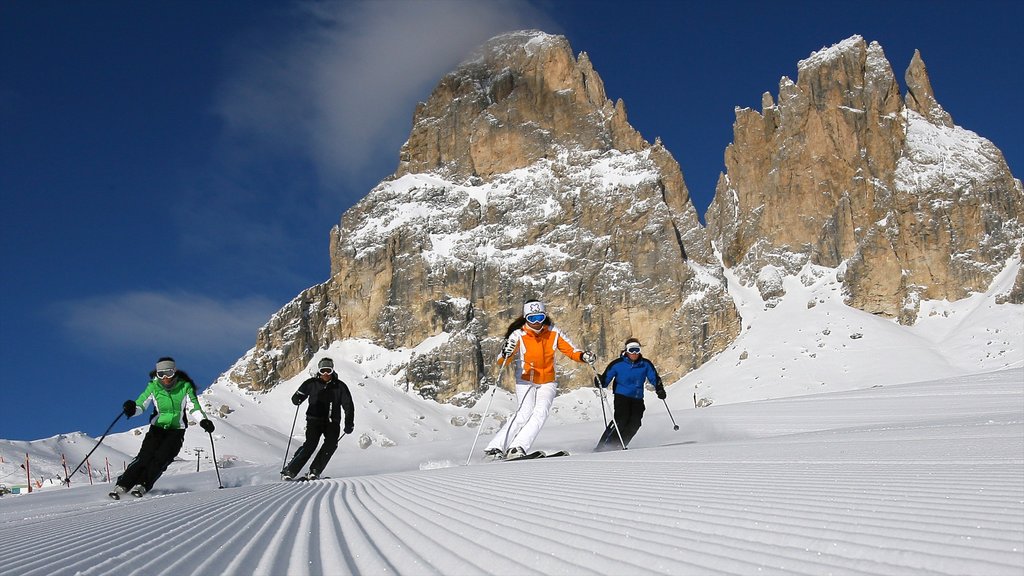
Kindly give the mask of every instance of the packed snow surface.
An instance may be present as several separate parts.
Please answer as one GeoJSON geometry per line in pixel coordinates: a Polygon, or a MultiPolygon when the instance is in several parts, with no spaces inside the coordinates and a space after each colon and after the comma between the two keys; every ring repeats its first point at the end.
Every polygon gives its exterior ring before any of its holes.
{"type": "Polygon", "coordinates": [[[467,467],[468,437],[375,450],[359,450],[344,440],[326,472],[334,478],[305,483],[277,481],[277,465],[244,465],[220,469],[221,490],[214,469],[166,475],[143,499],[108,500],[109,484],[56,487],[0,500],[0,566],[11,575],[356,574],[1009,574],[1024,574],[1024,368],[825,394],[672,411],[649,395],[644,425],[628,451],[591,452],[603,425],[599,422],[547,426],[536,448],[571,450],[571,457],[514,462],[482,462],[477,454],[467,467]]]}

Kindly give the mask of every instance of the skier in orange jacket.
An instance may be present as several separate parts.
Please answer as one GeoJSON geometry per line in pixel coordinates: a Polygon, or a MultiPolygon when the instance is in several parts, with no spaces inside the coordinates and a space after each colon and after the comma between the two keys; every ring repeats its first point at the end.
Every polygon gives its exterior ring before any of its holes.
{"type": "Polygon", "coordinates": [[[532,299],[524,304],[523,315],[509,326],[501,355],[501,362],[513,359],[519,408],[498,432],[485,449],[485,454],[492,458],[516,459],[526,455],[544,424],[557,393],[555,369],[555,350],[577,362],[592,363],[596,358],[592,351],[578,349],[554,324],[547,315],[544,303],[532,299]]]}

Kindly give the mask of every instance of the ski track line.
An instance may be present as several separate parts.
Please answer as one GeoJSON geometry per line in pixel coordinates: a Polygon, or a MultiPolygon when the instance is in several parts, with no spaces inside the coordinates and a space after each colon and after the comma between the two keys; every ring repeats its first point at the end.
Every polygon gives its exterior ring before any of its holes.
{"type": "MultiPolygon", "coordinates": [[[[332,493],[319,486],[283,482],[270,485],[271,490],[261,495],[258,502],[247,504],[245,510],[233,511],[222,505],[214,512],[218,516],[236,517],[230,526],[213,526],[217,530],[209,532],[203,542],[194,548],[197,556],[206,560],[191,572],[202,574],[314,574],[336,572],[340,566],[350,566],[350,560],[341,553],[335,553],[338,546],[324,545],[329,541],[341,542],[345,539],[336,531],[334,523],[323,521],[324,514],[330,514],[332,493]]],[[[183,564],[179,570],[166,572],[170,574],[190,573],[183,564]]]]}
{"type": "MultiPolygon", "coordinates": [[[[399,574],[432,574],[443,573],[442,568],[434,565],[436,561],[430,557],[435,550],[447,559],[453,559],[450,552],[438,546],[436,542],[429,538],[418,538],[422,534],[413,534],[413,540],[408,540],[409,535],[404,526],[404,511],[395,512],[381,505],[373,495],[376,490],[375,484],[385,477],[378,477],[372,480],[352,480],[352,489],[346,502],[359,524],[373,544],[373,550],[382,557],[399,574]]],[[[461,558],[453,558],[463,566],[463,571],[467,571],[466,562],[461,558]]]]}
{"type": "MultiPolygon", "coordinates": [[[[383,477],[369,483],[360,483],[361,502],[368,511],[373,511],[374,517],[388,528],[395,538],[407,545],[416,556],[419,572],[470,574],[483,573],[486,567],[495,565],[487,557],[486,564],[480,562],[486,558],[468,551],[478,547],[473,541],[453,529],[449,515],[452,511],[428,505],[430,500],[424,502],[416,492],[415,497],[402,504],[396,504],[393,496],[396,489],[394,477],[383,477]],[[457,555],[450,551],[446,542],[453,538],[459,542],[455,548],[459,550],[457,555]],[[445,539],[439,540],[438,535],[446,535],[445,539]]],[[[527,568],[521,565],[517,570],[521,572],[527,568]]]]}
{"type": "Polygon", "coordinates": [[[141,502],[131,500],[120,502],[107,501],[103,506],[93,506],[72,518],[59,518],[51,523],[37,517],[33,523],[36,530],[16,531],[9,538],[0,530],[0,538],[14,543],[13,549],[20,548],[30,553],[27,561],[19,563],[16,558],[12,558],[11,563],[3,562],[5,566],[15,566],[26,574],[51,574],[55,566],[72,573],[79,571],[86,572],[96,564],[94,548],[107,546],[113,556],[105,561],[116,567],[123,563],[118,560],[132,557],[135,552],[148,546],[153,538],[153,517],[159,517],[160,510],[167,507],[167,496],[152,496],[150,510],[158,516],[149,516],[148,520],[139,513],[125,515],[124,506],[136,513],[141,502]],[[16,545],[21,539],[26,539],[23,546],[16,545]]]}
{"type": "MultiPolygon", "coordinates": [[[[594,537],[581,539],[579,531],[565,528],[560,523],[557,529],[547,528],[551,532],[558,532],[557,537],[549,536],[538,539],[533,534],[539,530],[534,527],[524,530],[514,512],[504,516],[496,515],[478,502],[452,496],[451,483],[412,484],[408,479],[397,479],[408,486],[388,493],[396,506],[403,508],[422,506],[426,512],[436,514],[436,510],[445,510],[447,524],[456,522],[454,531],[469,534],[486,553],[500,556],[512,561],[525,556],[537,557],[538,553],[550,555],[541,571],[545,573],[577,572],[585,568],[590,571],[609,570],[618,573],[633,573],[644,567],[625,562],[594,545],[600,541],[602,532],[589,527],[594,537]],[[565,558],[573,558],[573,564],[568,566],[561,563],[565,558]],[[499,525],[505,529],[499,532],[494,529],[499,525]],[[410,494],[416,494],[417,498],[411,499],[410,494]],[[510,529],[516,532],[510,536],[510,529]],[[525,547],[517,543],[526,543],[525,547]]],[[[495,499],[495,494],[481,493],[467,486],[461,486],[458,494],[477,492],[481,501],[485,503],[495,499]]],[[[508,573],[520,573],[522,569],[512,566],[508,573]]],[[[492,564],[490,569],[497,573],[503,573],[492,564]]],[[[566,525],[572,523],[567,517],[566,525]]]]}
{"type": "Polygon", "coordinates": [[[512,483],[501,464],[300,483],[277,483],[203,492],[163,493],[158,489],[143,498],[75,506],[57,505],[23,519],[7,513],[0,521],[0,564],[6,573],[29,576],[75,574],[269,574],[611,574],[672,573],[743,574],[784,572],[790,574],[1020,574],[1024,558],[1024,461],[913,462],[911,470],[891,470],[893,461],[750,461],[742,463],[661,461],[629,454],[615,460],[581,457],[518,463],[512,483]],[[644,476],[637,477],[637,461],[644,461],[644,476]],[[626,560],[642,551],[643,564],[626,560]]]}
{"type": "MultiPolygon", "coordinates": [[[[684,556],[689,552],[688,560],[700,567],[702,572],[719,570],[723,568],[722,563],[734,561],[727,554],[706,565],[707,557],[717,544],[711,541],[699,547],[682,550],[694,539],[698,541],[703,539],[701,534],[697,533],[678,539],[667,539],[656,531],[650,533],[651,541],[657,545],[650,547],[644,551],[654,557],[665,554],[667,549],[670,563],[683,564],[679,559],[680,553],[684,556]],[[672,551],[673,546],[679,550],[672,551]]],[[[565,508],[563,521],[572,536],[585,531],[597,532],[590,538],[596,542],[608,539],[609,528],[629,525],[616,515],[596,515],[590,520],[581,524],[574,519],[574,510],[565,508]]],[[[543,494],[539,496],[541,505],[536,507],[536,517],[547,518],[559,512],[556,508],[558,502],[557,495],[543,494]],[[546,501],[551,503],[544,505],[546,501]]],[[[628,528],[634,536],[648,527],[649,518],[641,518],[639,524],[632,528],[628,528]]],[[[748,564],[734,569],[738,573],[747,573],[758,568],[758,564],[748,564]]],[[[629,544],[629,549],[646,548],[644,539],[632,539],[629,544]]],[[[637,504],[632,501],[626,505],[625,514],[630,515],[635,514],[637,504]]],[[[594,511],[602,509],[603,503],[597,500],[589,509],[594,511]]],[[[766,546],[760,551],[769,556],[776,556],[771,548],[766,546]]],[[[530,500],[529,494],[518,498],[523,502],[530,500]]],[[[521,505],[508,508],[512,515],[521,505]]],[[[571,481],[567,483],[578,488],[579,484],[571,481]]],[[[471,490],[471,486],[464,486],[462,490],[471,490]]],[[[645,562],[644,571],[651,571],[645,562]]],[[[689,572],[693,571],[694,566],[689,564],[689,572]]],[[[614,555],[619,555],[614,551],[609,552],[614,555]]],[[[573,497],[580,498],[577,492],[573,497]]]]}
{"type": "MultiPolygon", "coordinates": [[[[904,510],[899,498],[882,498],[864,497],[863,480],[854,479],[845,490],[862,496],[844,503],[813,496],[817,486],[807,485],[794,493],[791,501],[784,493],[782,499],[770,482],[770,478],[762,478],[768,485],[758,489],[734,493],[724,492],[719,485],[708,485],[705,492],[711,496],[703,496],[692,501],[705,513],[710,509],[715,509],[717,513],[731,518],[730,524],[741,523],[744,515],[755,513],[759,516],[776,514],[785,509],[787,525],[805,518],[790,511],[807,510],[814,516],[807,517],[811,526],[840,527],[850,525],[855,535],[847,539],[870,539],[872,533],[880,529],[887,529],[904,534],[905,544],[912,549],[916,548],[926,551],[937,542],[959,547],[969,543],[966,550],[985,549],[999,551],[1010,556],[1010,563],[1020,563],[1020,552],[1013,553],[1014,543],[1024,538],[1021,519],[1021,499],[1024,489],[1016,488],[1014,496],[1003,499],[1002,508],[989,514],[967,518],[956,507],[940,516],[950,528],[946,530],[933,530],[934,516],[929,509],[904,510]],[[880,517],[893,522],[874,526],[880,517]],[[917,530],[906,531],[906,526],[921,525],[917,530]],[[843,512],[836,516],[836,508],[843,512]],[[721,510],[731,510],[724,515],[721,510]],[[915,542],[924,542],[924,547],[915,542]],[[1001,517],[992,519],[993,514],[1001,517]]],[[[673,501],[686,500],[685,491],[672,492],[673,501]]],[[[898,493],[913,493],[917,484],[899,488],[898,493]]],[[[939,500],[930,506],[950,507],[939,500]]],[[[1023,484],[1019,479],[1014,483],[1023,484]]]]}
{"type": "MultiPolygon", "coordinates": [[[[906,537],[906,532],[898,522],[891,527],[892,534],[875,535],[876,528],[863,525],[863,521],[857,519],[849,520],[844,519],[853,511],[843,504],[837,506],[827,501],[822,504],[820,517],[806,527],[812,536],[796,535],[800,539],[821,539],[818,534],[823,526],[837,526],[836,518],[853,529],[834,533],[836,541],[861,539],[866,547],[863,555],[869,555],[877,547],[892,548],[897,564],[906,564],[906,560],[899,558],[908,552],[901,547],[921,548],[921,557],[936,556],[935,563],[943,565],[960,563],[959,553],[972,552],[977,562],[968,565],[967,570],[973,565],[976,571],[979,564],[987,567],[986,572],[1000,571],[1018,574],[1021,558],[1019,544],[1024,537],[1024,530],[1021,525],[1021,504],[1024,491],[1018,486],[1011,491],[1016,495],[1003,501],[1004,507],[1018,511],[1009,522],[1007,527],[992,534],[971,534],[977,527],[972,523],[959,521],[961,514],[955,511],[948,515],[962,531],[944,541],[938,540],[927,531],[912,531],[911,537],[906,537]],[[965,549],[941,554],[934,554],[934,546],[939,541],[943,546],[969,544],[965,549]],[[915,546],[915,538],[927,544],[923,547],[915,546]],[[998,551],[996,561],[992,562],[993,550],[998,551]],[[899,543],[896,547],[892,547],[893,542],[899,543]],[[979,546],[979,540],[986,543],[979,546]],[[984,547],[990,550],[977,550],[984,547]]],[[[766,514],[772,514],[772,508],[762,506],[763,510],[749,510],[774,495],[771,490],[747,489],[748,495],[738,494],[727,494],[723,501],[730,502],[739,497],[742,504],[738,509],[741,513],[722,526],[727,532],[732,531],[735,523],[746,518],[756,526],[760,523],[757,533],[762,538],[766,527],[760,520],[766,514]]],[[[555,485],[577,487],[580,483],[579,475],[575,473],[573,478],[566,478],[566,483],[551,482],[555,485]]],[[[1017,478],[1010,485],[1022,486],[1020,480],[1022,471],[1018,469],[1008,476],[1017,478]]],[[[807,498],[806,492],[815,490],[814,486],[807,486],[803,493],[797,494],[796,501],[807,498]]],[[[713,482],[704,493],[714,495],[720,489],[713,482]]],[[[901,487],[900,492],[912,493],[920,484],[901,487]]],[[[854,480],[849,483],[855,493],[862,484],[860,480],[854,480]]],[[[897,510],[897,517],[915,517],[914,513],[908,513],[897,510]]],[[[833,484],[834,472],[829,472],[824,484],[833,484]]],[[[694,501],[698,507],[708,498],[702,495],[694,501]]],[[[655,478],[670,478],[671,474],[655,474],[655,478]]],[[[547,494],[547,498],[554,502],[558,502],[556,495],[547,494]]],[[[876,506],[884,508],[889,504],[881,500],[876,506]]],[[[941,566],[935,566],[929,569],[941,572],[941,566]]],[[[789,517],[789,508],[779,508],[786,512],[785,517],[789,517]]],[[[929,522],[921,520],[920,524],[927,526],[929,522]]],[[[973,481],[983,480],[985,476],[980,476],[973,481]]],[[[864,507],[852,501],[853,506],[864,507]]],[[[778,474],[785,474],[786,470],[780,470],[778,474]]],[[[702,517],[706,518],[706,506],[702,517]]],[[[574,492],[572,487],[567,492],[574,492]]]]}
{"type": "MultiPolygon", "coordinates": [[[[420,521],[435,522],[436,528],[464,538],[473,546],[490,556],[486,573],[522,574],[527,572],[546,573],[631,573],[650,571],[646,567],[620,561],[612,555],[606,554],[594,546],[602,535],[599,531],[582,546],[575,542],[579,537],[575,531],[525,525],[514,514],[496,514],[494,509],[475,502],[472,498],[452,497],[452,484],[434,482],[422,483],[399,479],[395,481],[402,487],[381,493],[398,510],[416,509],[420,521]],[[527,559],[531,560],[529,571],[519,564],[527,559]],[[556,531],[555,535],[537,534],[537,532],[556,531]],[[497,561],[504,558],[508,565],[497,561]]],[[[486,503],[495,499],[490,493],[482,493],[482,501],[486,503]]],[[[464,489],[471,493],[471,486],[464,486],[460,490],[464,489]]]]}
{"type": "MultiPolygon", "coordinates": [[[[1013,479],[1013,474],[1003,475],[1006,479],[992,487],[980,488],[976,479],[970,480],[969,489],[962,483],[945,483],[936,490],[927,488],[918,483],[902,481],[892,477],[858,475],[856,483],[836,479],[842,476],[849,477],[849,472],[840,475],[835,471],[824,471],[825,476],[814,486],[815,490],[808,494],[808,475],[821,473],[803,469],[804,477],[790,481],[783,481],[780,471],[759,469],[743,475],[741,480],[724,479],[716,484],[716,493],[722,493],[735,486],[745,491],[751,479],[770,486],[774,492],[766,492],[765,499],[779,499],[772,493],[777,492],[790,499],[793,491],[801,491],[808,502],[826,501],[832,505],[845,504],[862,507],[866,497],[906,511],[914,510],[927,519],[929,525],[941,524],[943,518],[952,515],[958,525],[965,519],[977,518],[992,521],[1001,516],[1007,518],[999,522],[1012,522],[1020,517],[1006,507],[1021,490],[1010,491],[1000,488],[1013,479]],[[937,505],[945,509],[945,513],[934,510],[937,505]],[[950,498],[951,493],[957,496],[955,500],[950,498]]],[[[689,472],[690,481],[699,481],[700,475],[689,472]]],[[[984,476],[990,483],[997,474],[984,476]]],[[[873,509],[870,517],[878,518],[873,509]]],[[[801,501],[794,505],[801,508],[801,501]]]]}
{"type": "MultiPolygon", "coordinates": [[[[643,549],[648,554],[643,565],[625,563],[619,560],[621,547],[612,542],[607,542],[610,528],[615,525],[613,517],[593,517],[585,522],[575,518],[576,510],[566,510],[566,515],[560,517],[556,511],[543,505],[548,495],[541,495],[539,504],[526,502],[530,494],[514,493],[491,506],[496,497],[490,491],[480,492],[479,484],[460,485],[459,497],[452,497],[450,487],[438,488],[438,499],[448,498],[446,503],[467,516],[472,521],[466,522],[469,529],[484,532],[493,541],[494,553],[512,552],[518,557],[534,555],[538,553],[534,548],[541,548],[540,552],[573,561],[574,566],[568,569],[568,573],[580,573],[584,567],[593,573],[680,573],[693,573],[696,569],[703,573],[726,573],[723,568],[730,568],[737,573],[747,573],[757,569],[758,564],[739,561],[727,556],[716,556],[712,550],[692,548],[690,558],[680,558],[678,553],[687,542],[654,542],[669,546],[651,546],[642,540],[631,540],[630,550],[643,549]],[[540,530],[542,538],[531,540],[526,548],[517,546],[509,550],[510,530],[515,537],[531,536],[540,530]],[[465,501],[461,495],[474,493],[479,497],[480,502],[465,501]],[[558,528],[548,528],[551,516],[559,516],[558,528]],[[524,522],[535,518],[537,525],[531,525],[524,522]]],[[[553,572],[550,566],[546,566],[544,573],[553,572]]]]}
{"type": "MultiPolygon", "coordinates": [[[[659,508],[660,501],[656,499],[644,502],[630,499],[621,510],[609,512],[596,512],[607,506],[605,502],[595,499],[587,509],[595,510],[587,521],[573,520],[574,508],[561,508],[555,495],[537,491],[540,504],[530,506],[530,510],[539,521],[554,515],[562,517],[570,536],[588,531],[595,533],[589,537],[595,541],[607,540],[601,545],[614,548],[607,551],[616,554],[640,549],[654,557],[669,553],[669,563],[659,563],[659,572],[676,573],[681,570],[693,573],[695,565],[701,572],[727,569],[730,573],[745,574],[759,571],[765,566],[784,567],[790,573],[800,572],[808,574],[819,573],[832,562],[817,560],[810,564],[791,558],[777,545],[767,545],[754,541],[738,539],[724,529],[722,538],[710,539],[700,530],[688,532],[666,522],[661,525],[651,525],[658,520],[646,514],[659,508]],[[618,543],[616,535],[623,531],[628,539],[626,543],[618,543]],[[735,560],[736,550],[743,550],[745,560],[735,560]],[[731,546],[723,546],[723,539],[741,543],[731,546]]],[[[651,572],[653,568],[645,563],[642,572],[651,572]]],[[[519,498],[524,501],[531,499],[528,493],[519,498]]],[[[857,571],[846,568],[849,574],[857,571]]]]}
{"type": "MultiPolygon", "coordinates": [[[[206,536],[206,530],[195,531],[195,525],[211,519],[206,525],[217,531],[222,530],[216,523],[218,511],[237,502],[235,506],[252,509],[269,487],[264,486],[257,489],[231,491],[227,499],[215,498],[217,504],[210,506],[197,504],[183,511],[176,494],[161,494],[155,491],[139,500],[112,502],[102,507],[91,507],[84,515],[79,508],[79,515],[75,521],[42,526],[49,535],[40,554],[39,536],[27,533],[38,558],[37,562],[23,566],[26,574],[31,574],[33,567],[43,566],[40,574],[54,574],[54,566],[59,566],[59,573],[103,574],[118,573],[161,573],[159,559],[188,556],[189,547],[206,536]],[[93,549],[97,547],[106,547],[112,554],[107,559],[97,559],[93,549]],[[153,546],[165,542],[173,542],[172,546],[153,546]],[[151,560],[151,551],[157,552],[156,559],[151,560]]],[[[194,570],[193,566],[186,566],[186,571],[194,570]]]]}
{"type": "MultiPolygon", "coordinates": [[[[265,486],[258,490],[246,490],[227,495],[227,498],[217,498],[211,495],[209,502],[198,502],[185,513],[167,523],[165,534],[174,542],[174,546],[163,547],[157,546],[138,563],[132,562],[129,574],[177,574],[197,572],[197,566],[212,553],[211,544],[215,546],[231,540],[234,535],[229,535],[220,519],[229,517],[234,509],[240,510],[240,516],[245,517],[263,513],[261,505],[272,491],[271,487],[265,486]]],[[[289,501],[283,500],[279,506],[286,506],[289,501]]]]}
{"type": "Polygon", "coordinates": [[[221,574],[228,573],[243,574],[284,573],[293,547],[304,538],[299,526],[308,507],[302,488],[280,482],[252,489],[252,497],[229,502],[211,503],[209,524],[194,547],[194,557],[204,559],[195,566],[180,565],[174,570],[167,570],[168,574],[196,573],[201,574],[221,574]],[[221,518],[232,518],[228,523],[217,522],[221,518]]]}

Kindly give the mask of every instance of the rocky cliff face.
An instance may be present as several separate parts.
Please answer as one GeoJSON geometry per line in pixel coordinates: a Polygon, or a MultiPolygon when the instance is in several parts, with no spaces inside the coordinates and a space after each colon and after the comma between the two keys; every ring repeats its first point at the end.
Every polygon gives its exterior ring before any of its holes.
{"type": "MultiPolygon", "coordinates": [[[[409,350],[410,363],[395,367],[422,396],[457,403],[474,399],[483,389],[505,330],[529,297],[545,301],[554,320],[581,347],[594,349],[605,362],[616,356],[625,337],[636,336],[655,353],[663,377],[669,383],[722,351],[740,333],[740,320],[724,278],[723,261],[745,284],[757,286],[770,307],[782,294],[782,275],[796,275],[808,263],[833,269],[851,306],[912,324],[922,299],[958,299],[987,287],[1009,258],[1024,256],[1021,187],[992,143],[958,126],[936,100],[920,54],[915,54],[905,76],[908,92],[903,98],[881,47],[855,36],[800,62],[797,82],[782,78],[777,102],[766,92],[761,112],[739,109],[706,230],[700,226],[678,164],[660,143],[648,144],[628,123],[623,102],[611,103],[586,54],[574,57],[566,39],[534,31],[498,36],[440,81],[428,101],[419,105],[396,172],[345,214],[331,233],[331,278],[297,296],[260,331],[255,347],[231,369],[227,377],[243,388],[266,389],[304,369],[317,350],[339,339],[365,338],[387,348],[409,350]]],[[[589,368],[564,360],[566,388],[589,384],[589,368]]],[[[1024,303],[1024,271],[1001,302],[1024,303]]]]}
{"type": "MultiPolygon", "coordinates": [[[[331,279],[304,292],[261,329],[256,346],[228,375],[242,387],[266,388],[302,369],[318,348],[338,339],[367,338],[389,348],[418,348],[408,369],[409,380],[423,396],[456,402],[479,394],[507,325],[520,314],[523,300],[537,298],[547,302],[551,316],[579,347],[593,348],[605,362],[615,357],[626,337],[635,336],[658,354],[659,368],[668,382],[697,367],[729,344],[740,331],[740,321],[708,238],[698,220],[676,160],[658,142],[651,146],[628,124],[624,104],[607,101],[602,82],[584,53],[574,58],[566,39],[535,31],[498,36],[441,81],[428,100],[417,108],[409,141],[402,147],[398,172],[346,213],[331,235],[331,279]]],[[[567,387],[589,385],[590,370],[566,360],[567,387]]]]}
{"type": "MultiPolygon", "coordinates": [[[[733,142],[725,152],[726,173],[720,177],[715,198],[707,214],[708,229],[725,262],[748,285],[757,284],[768,302],[778,297],[778,283],[762,281],[776,274],[794,274],[808,263],[837,268],[850,306],[913,324],[921,299],[960,299],[974,291],[983,291],[1021,248],[1023,199],[1020,181],[1013,178],[999,150],[987,140],[954,125],[951,116],[937,103],[923,62],[916,52],[905,75],[909,93],[901,99],[895,76],[880,46],[855,36],[799,62],[798,81],[781,78],[777,103],[766,92],[761,111],[737,110],[733,142]]],[[[1006,298],[1019,301],[1019,288],[1006,298]]]]}

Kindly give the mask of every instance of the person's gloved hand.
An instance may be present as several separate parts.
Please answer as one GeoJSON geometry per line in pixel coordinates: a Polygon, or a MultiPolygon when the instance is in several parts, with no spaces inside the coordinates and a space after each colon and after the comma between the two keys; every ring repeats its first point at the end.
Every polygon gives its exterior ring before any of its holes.
{"type": "Polygon", "coordinates": [[[353,431],[353,427],[351,426],[346,426],[344,430],[344,433],[347,434],[351,434],[353,431]]]}
{"type": "Polygon", "coordinates": [[[600,388],[604,387],[604,386],[601,381],[601,380],[598,376],[594,376],[593,381],[594,386],[598,388],[600,388]]]}
{"type": "Polygon", "coordinates": [[[298,393],[295,393],[291,398],[292,403],[297,406],[301,404],[303,402],[304,398],[303,396],[298,393]]]}
{"type": "Polygon", "coordinates": [[[518,341],[511,338],[507,338],[505,342],[501,354],[502,358],[508,358],[513,355],[518,344],[518,341]]]}
{"type": "Polygon", "coordinates": [[[666,392],[664,388],[665,387],[658,385],[660,386],[656,386],[655,391],[658,398],[664,400],[666,397],[666,392]]]}
{"type": "Polygon", "coordinates": [[[131,400],[126,400],[123,404],[123,410],[124,414],[128,417],[132,417],[136,412],[137,407],[135,402],[131,400]]]}
{"type": "Polygon", "coordinates": [[[213,422],[205,418],[200,421],[199,425],[202,429],[208,433],[213,433],[215,429],[213,422]]]}
{"type": "Polygon", "coordinates": [[[591,364],[596,361],[596,355],[592,351],[586,350],[581,356],[581,360],[586,363],[591,364]]]}

